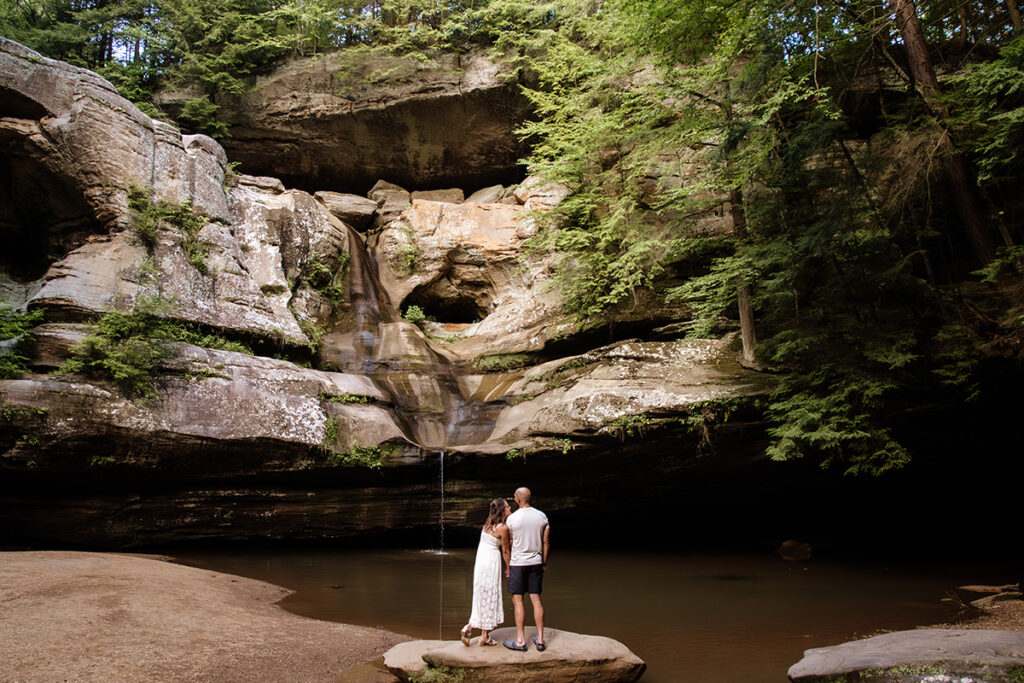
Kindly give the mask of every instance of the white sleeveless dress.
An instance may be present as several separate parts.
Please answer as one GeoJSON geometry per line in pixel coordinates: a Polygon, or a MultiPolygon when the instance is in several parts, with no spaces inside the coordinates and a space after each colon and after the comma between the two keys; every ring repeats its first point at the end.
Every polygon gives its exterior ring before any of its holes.
{"type": "Polygon", "coordinates": [[[501,578],[502,560],[500,539],[482,531],[474,568],[472,610],[469,622],[470,626],[477,629],[491,630],[503,622],[503,608],[501,578]]]}

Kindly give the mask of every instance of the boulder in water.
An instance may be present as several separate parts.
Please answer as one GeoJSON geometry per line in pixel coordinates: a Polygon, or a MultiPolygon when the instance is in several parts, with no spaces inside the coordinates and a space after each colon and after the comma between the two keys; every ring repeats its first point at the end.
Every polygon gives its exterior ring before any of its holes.
{"type": "MultiPolygon", "coordinates": [[[[398,644],[385,653],[384,660],[389,670],[404,681],[422,677],[431,669],[461,672],[463,681],[502,681],[506,683],[568,683],[583,680],[593,683],[631,682],[638,680],[646,669],[646,664],[621,643],[606,637],[580,634],[548,628],[545,632],[548,648],[541,653],[531,644],[527,652],[512,651],[502,647],[481,647],[475,644],[468,648],[458,641],[422,640],[398,644]]],[[[515,628],[502,628],[492,632],[491,636],[497,641],[515,638],[515,628]]],[[[535,629],[527,628],[527,641],[535,635],[535,629]]]]}
{"type": "Polygon", "coordinates": [[[802,659],[788,670],[788,678],[795,683],[840,680],[855,673],[857,681],[928,680],[956,681],[969,679],[1001,681],[1014,680],[1010,672],[1024,668],[1024,632],[982,630],[928,629],[895,632],[829,647],[806,650],[802,659]]]}
{"type": "Polygon", "coordinates": [[[791,539],[784,542],[776,549],[775,553],[784,559],[790,561],[805,561],[810,559],[812,554],[812,549],[810,545],[793,539],[791,539]]]}

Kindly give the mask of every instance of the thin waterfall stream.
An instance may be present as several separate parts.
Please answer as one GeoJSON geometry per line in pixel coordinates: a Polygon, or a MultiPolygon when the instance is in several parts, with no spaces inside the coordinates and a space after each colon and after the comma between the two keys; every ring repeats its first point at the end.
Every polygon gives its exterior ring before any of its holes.
{"type": "Polygon", "coordinates": [[[439,451],[440,459],[440,499],[439,530],[440,539],[439,549],[442,556],[445,550],[445,522],[444,518],[445,510],[445,450],[439,451]]]}
{"type": "Polygon", "coordinates": [[[445,490],[444,468],[445,450],[439,451],[440,463],[440,502],[439,525],[439,539],[440,543],[438,553],[440,556],[439,570],[440,574],[439,581],[439,609],[438,614],[439,618],[438,635],[438,640],[443,640],[444,612],[444,556],[446,555],[444,534],[445,490]]]}

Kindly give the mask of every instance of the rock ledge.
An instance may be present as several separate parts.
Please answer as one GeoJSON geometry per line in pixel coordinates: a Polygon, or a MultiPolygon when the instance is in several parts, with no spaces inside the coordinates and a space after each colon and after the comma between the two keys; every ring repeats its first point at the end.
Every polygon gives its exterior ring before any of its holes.
{"type": "MultiPolygon", "coordinates": [[[[638,680],[646,668],[646,664],[621,643],[606,637],[580,634],[548,628],[546,632],[547,650],[539,653],[533,645],[524,653],[511,651],[499,645],[495,647],[479,647],[475,642],[468,648],[458,641],[422,640],[400,643],[384,654],[384,662],[388,669],[403,681],[410,681],[413,675],[442,667],[463,672],[463,681],[502,681],[506,683],[569,683],[582,680],[591,682],[624,683],[638,680]]],[[[494,630],[492,637],[497,641],[515,637],[514,627],[494,630]]],[[[535,634],[534,628],[527,628],[528,642],[535,634]]]]}
{"type": "Polygon", "coordinates": [[[1018,680],[1013,676],[1024,670],[1024,632],[981,630],[930,629],[895,632],[833,646],[806,650],[803,659],[788,670],[790,681],[804,683],[832,681],[854,674],[857,681],[965,681],[969,678],[977,682],[1018,680]]]}

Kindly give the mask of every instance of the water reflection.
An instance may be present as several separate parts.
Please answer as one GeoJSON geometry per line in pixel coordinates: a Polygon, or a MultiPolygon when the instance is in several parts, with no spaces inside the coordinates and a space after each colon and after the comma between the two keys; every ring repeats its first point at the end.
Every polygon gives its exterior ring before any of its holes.
{"type": "MultiPolygon", "coordinates": [[[[921,577],[918,572],[863,568],[817,562],[796,565],[771,556],[735,555],[680,555],[565,551],[554,553],[544,587],[548,626],[580,632],[602,634],[622,641],[650,665],[644,683],[676,681],[783,683],[787,668],[801,657],[803,650],[878,632],[943,621],[953,616],[952,608],[939,601],[951,587],[979,577],[950,574],[921,577]]],[[[297,590],[280,604],[286,609],[308,617],[380,627],[422,638],[456,639],[471,606],[473,549],[450,549],[443,555],[415,550],[246,550],[178,554],[180,562],[261,579],[297,590]]],[[[506,625],[512,625],[511,601],[506,599],[506,625]]]]}

